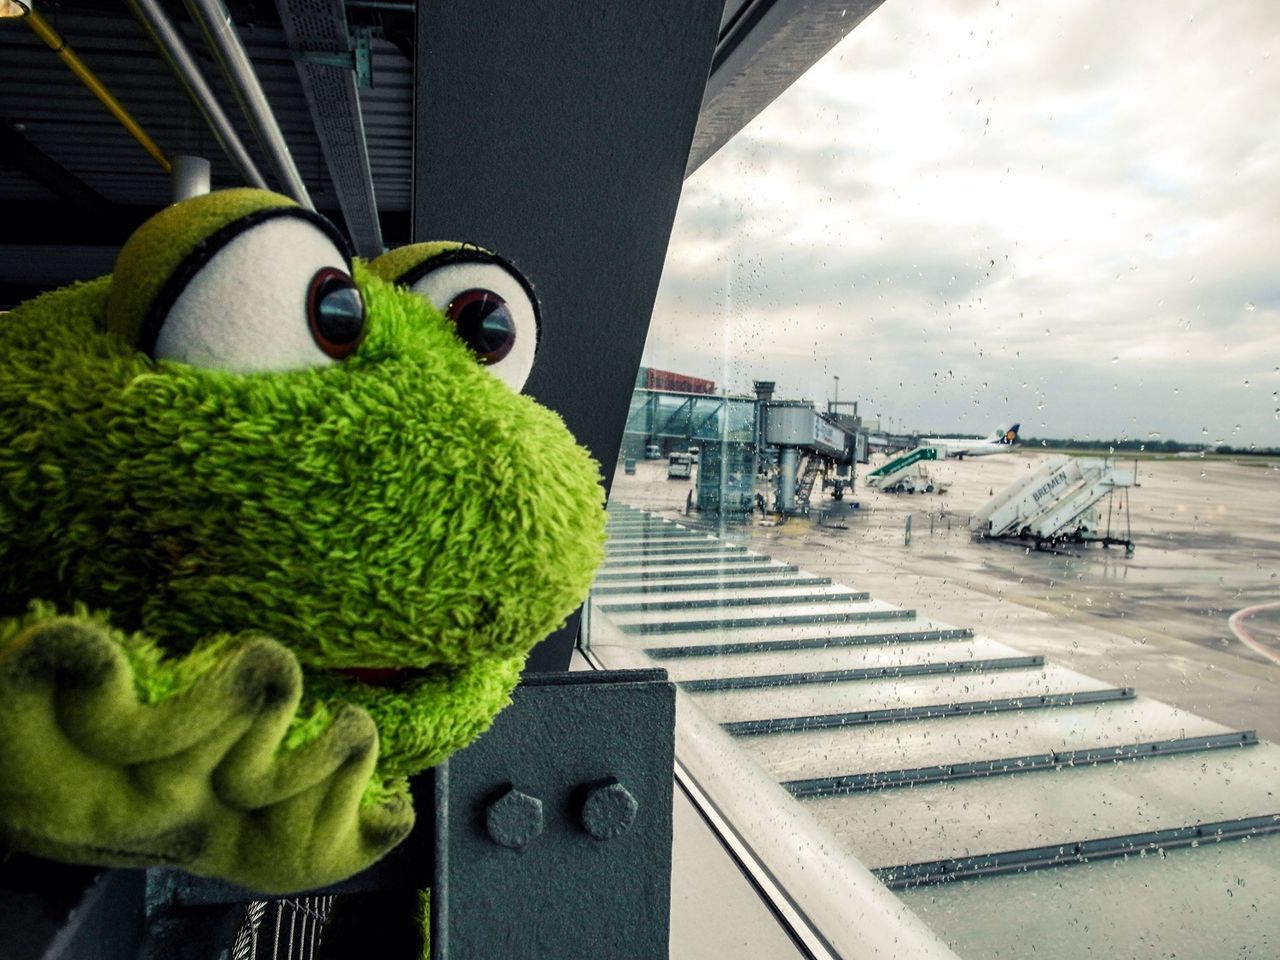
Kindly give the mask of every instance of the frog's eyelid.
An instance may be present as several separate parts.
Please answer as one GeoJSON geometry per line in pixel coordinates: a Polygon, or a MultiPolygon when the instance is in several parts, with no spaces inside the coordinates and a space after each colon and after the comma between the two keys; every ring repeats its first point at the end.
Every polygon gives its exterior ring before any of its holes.
{"type": "Polygon", "coordinates": [[[158,292],[147,310],[139,336],[138,348],[149,356],[154,357],[157,338],[171,309],[191,281],[219,251],[244,232],[266,221],[283,217],[292,217],[308,221],[320,229],[341,253],[349,275],[352,269],[352,251],[345,237],[326,219],[320,215],[299,207],[272,207],[252,212],[213,232],[199,242],[170,275],[158,292]]]}
{"type": "Polygon", "coordinates": [[[155,341],[152,357],[200,368],[238,374],[291,371],[328,366],[355,351],[368,320],[358,289],[344,270],[343,254],[325,233],[302,217],[274,218],[232,238],[189,281],[167,313],[155,341]]]}

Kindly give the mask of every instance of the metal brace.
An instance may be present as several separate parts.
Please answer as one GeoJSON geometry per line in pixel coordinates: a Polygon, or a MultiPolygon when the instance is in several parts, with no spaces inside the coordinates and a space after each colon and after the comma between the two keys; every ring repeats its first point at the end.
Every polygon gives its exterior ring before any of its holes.
{"type": "Polygon", "coordinates": [[[357,27],[352,29],[353,41],[353,50],[345,53],[334,52],[303,51],[297,56],[301,61],[314,65],[334,67],[354,71],[358,89],[373,88],[372,47],[372,27],[357,27]]]}

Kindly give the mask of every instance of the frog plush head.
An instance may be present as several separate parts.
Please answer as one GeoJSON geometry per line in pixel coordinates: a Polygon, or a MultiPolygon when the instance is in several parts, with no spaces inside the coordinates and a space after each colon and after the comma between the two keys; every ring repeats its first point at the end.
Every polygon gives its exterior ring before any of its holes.
{"type": "MultiPolygon", "coordinates": [[[[527,652],[579,603],[602,556],[603,514],[598,469],[554,414],[517,392],[532,363],[540,319],[529,283],[500,258],[465,244],[428,245],[384,258],[379,271],[394,276],[412,270],[414,290],[392,284],[350,257],[329,224],[283,197],[257,190],[229,190],[183,202],[156,214],[126,244],[110,277],[54,291],[0,316],[0,665],[21,684],[83,674],[52,662],[66,653],[31,653],[34,637],[75,627],[116,648],[140,710],[176,702],[262,637],[282,647],[301,668],[302,683],[287,720],[274,721],[274,753],[302,750],[354,716],[371,716],[380,743],[375,760],[339,744],[368,767],[358,796],[362,810],[402,793],[401,778],[431,765],[480,734],[507,701],[527,652]]],[[[27,822],[58,796],[20,785],[0,788],[0,831],[12,845],[89,861],[82,849],[123,841],[27,822]]],[[[269,888],[308,886],[363,865],[368,855],[282,879],[142,845],[141,855],[269,888]]],[[[0,737],[33,735],[6,707],[0,689],[0,737]]],[[[0,751],[0,780],[39,777],[0,751]]],[[[402,818],[381,839],[383,849],[406,830],[402,818]]],[[[80,703],[64,689],[49,695],[80,703]]]]}

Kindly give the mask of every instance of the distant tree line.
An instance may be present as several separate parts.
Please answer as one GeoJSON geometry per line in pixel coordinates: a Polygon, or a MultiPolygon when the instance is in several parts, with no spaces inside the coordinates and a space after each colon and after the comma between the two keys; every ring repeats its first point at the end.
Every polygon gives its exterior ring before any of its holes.
{"type": "Polygon", "coordinates": [[[1170,439],[1139,438],[1110,439],[1046,438],[1028,437],[1023,441],[1026,446],[1039,446],[1064,449],[1169,453],[1194,452],[1209,452],[1221,454],[1274,455],[1280,454],[1280,447],[1260,447],[1256,445],[1236,446],[1225,444],[1188,443],[1170,439]]]}
{"type": "MultiPolygon", "coordinates": [[[[1045,438],[1021,437],[1021,444],[1026,447],[1034,447],[1103,452],[1152,452],[1157,453],[1210,452],[1218,454],[1272,456],[1280,456],[1280,447],[1262,447],[1255,445],[1239,446],[1224,444],[1187,443],[1170,439],[1141,439],[1135,438],[1113,439],[1045,438]]],[[[964,434],[926,433],[920,435],[948,438],[962,438],[964,434]]]]}

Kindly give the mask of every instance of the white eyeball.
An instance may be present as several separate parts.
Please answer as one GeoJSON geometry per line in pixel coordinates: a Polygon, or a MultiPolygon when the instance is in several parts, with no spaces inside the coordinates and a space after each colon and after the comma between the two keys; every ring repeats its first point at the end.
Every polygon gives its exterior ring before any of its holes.
{"type": "Polygon", "coordinates": [[[152,353],[155,358],[183,362],[198,367],[244,373],[301,369],[329,364],[353,353],[363,338],[366,322],[364,302],[350,275],[350,263],[323,222],[300,210],[278,208],[249,216],[214,235],[183,265],[157,300],[158,326],[152,353]]]}
{"type": "Polygon", "coordinates": [[[445,252],[426,262],[418,275],[406,278],[410,289],[437,307],[454,326],[457,337],[472,350],[480,364],[518,393],[527,381],[535,359],[539,335],[539,319],[536,301],[524,278],[501,258],[480,250],[464,248],[445,252]]]}

